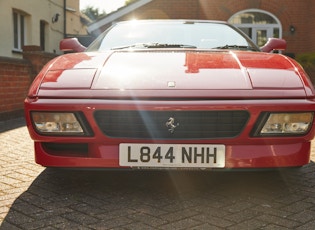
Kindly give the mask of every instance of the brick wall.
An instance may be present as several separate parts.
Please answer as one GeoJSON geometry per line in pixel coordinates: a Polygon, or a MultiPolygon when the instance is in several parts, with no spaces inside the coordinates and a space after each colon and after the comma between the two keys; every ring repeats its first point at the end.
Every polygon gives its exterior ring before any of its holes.
{"type": "Polygon", "coordinates": [[[23,58],[24,60],[28,60],[31,66],[32,73],[31,71],[32,78],[33,78],[38,74],[45,64],[58,55],[51,53],[43,52],[39,46],[24,46],[23,49],[23,58]]]}
{"type": "Polygon", "coordinates": [[[0,116],[0,120],[8,120],[23,115],[23,102],[25,97],[27,93],[28,88],[31,82],[31,66],[29,62],[25,60],[16,59],[10,58],[4,58],[0,57],[0,116]]]}
{"type": "Polygon", "coordinates": [[[37,46],[30,46],[24,48],[23,55],[23,59],[8,58],[4,57],[0,57],[0,121],[8,120],[23,116],[24,110],[24,100],[27,94],[30,85],[37,74],[44,65],[50,60],[57,55],[42,52],[37,46]]]}

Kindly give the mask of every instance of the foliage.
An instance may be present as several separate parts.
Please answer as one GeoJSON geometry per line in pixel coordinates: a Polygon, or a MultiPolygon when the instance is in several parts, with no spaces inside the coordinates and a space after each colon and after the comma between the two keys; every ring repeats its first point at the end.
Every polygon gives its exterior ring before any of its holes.
{"type": "Polygon", "coordinates": [[[106,12],[105,11],[101,12],[100,13],[98,8],[94,8],[93,6],[87,6],[86,8],[81,11],[84,14],[88,17],[93,21],[94,21],[101,17],[106,15],[106,12]]]}
{"type": "Polygon", "coordinates": [[[126,0],[125,3],[125,5],[128,5],[133,3],[139,0],[126,0]]]}
{"type": "Polygon", "coordinates": [[[315,52],[311,52],[313,53],[304,53],[297,55],[296,59],[304,68],[311,69],[315,69],[315,52]]]}
{"type": "MultiPolygon", "coordinates": [[[[97,20],[97,19],[106,15],[106,11],[100,12],[98,8],[94,8],[93,6],[88,6],[84,9],[80,11],[93,21],[97,20]]],[[[125,0],[125,5],[128,5],[138,1],[139,0],[125,0]]]]}

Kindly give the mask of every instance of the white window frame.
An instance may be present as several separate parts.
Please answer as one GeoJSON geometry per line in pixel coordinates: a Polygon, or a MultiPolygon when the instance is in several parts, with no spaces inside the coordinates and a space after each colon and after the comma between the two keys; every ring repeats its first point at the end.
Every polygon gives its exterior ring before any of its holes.
{"type": "Polygon", "coordinates": [[[256,45],[257,37],[256,31],[261,30],[266,30],[267,32],[267,37],[273,37],[273,33],[274,29],[278,29],[279,31],[279,38],[282,38],[282,26],[280,20],[274,15],[267,11],[262,10],[258,9],[245,9],[247,10],[243,10],[236,13],[231,16],[228,21],[229,22],[237,15],[245,13],[252,12],[262,13],[268,15],[273,18],[276,22],[276,24],[254,24],[248,23],[234,24],[232,24],[238,28],[248,28],[252,29],[252,40],[256,45]]]}
{"type": "Polygon", "coordinates": [[[26,24],[26,17],[27,15],[22,13],[19,11],[14,10],[12,14],[13,20],[13,51],[18,52],[22,52],[23,47],[26,43],[26,31],[27,33],[26,24]],[[16,19],[15,17],[16,14],[16,19]]]}

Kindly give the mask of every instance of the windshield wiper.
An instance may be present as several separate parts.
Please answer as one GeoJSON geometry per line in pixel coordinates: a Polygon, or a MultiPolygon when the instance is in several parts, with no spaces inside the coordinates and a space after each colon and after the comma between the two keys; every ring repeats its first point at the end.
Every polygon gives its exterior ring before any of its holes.
{"type": "Polygon", "coordinates": [[[147,46],[145,47],[150,48],[197,48],[196,46],[183,44],[170,44],[153,43],[151,44],[147,44],[147,46]]]}
{"type": "Polygon", "coordinates": [[[197,47],[192,45],[178,44],[154,43],[139,43],[135,44],[129,45],[117,47],[110,48],[113,50],[123,49],[132,48],[197,48],[197,47]]]}
{"type": "Polygon", "coordinates": [[[242,50],[246,50],[257,51],[254,47],[248,46],[231,45],[224,45],[226,46],[222,46],[211,48],[214,49],[231,49],[242,50]]]}

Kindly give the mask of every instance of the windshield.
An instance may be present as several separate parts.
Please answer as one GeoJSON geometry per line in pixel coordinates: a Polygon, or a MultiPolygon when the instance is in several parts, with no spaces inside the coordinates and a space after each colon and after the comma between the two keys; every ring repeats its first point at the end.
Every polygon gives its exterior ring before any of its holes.
{"type": "Polygon", "coordinates": [[[195,21],[191,22],[179,21],[131,21],[129,22],[119,23],[103,33],[86,51],[103,51],[112,49],[135,48],[187,48],[210,49],[232,49],[253,50],[258,51],[259,49],[247,38],[230,25],[222,23],[195,21]]]}

